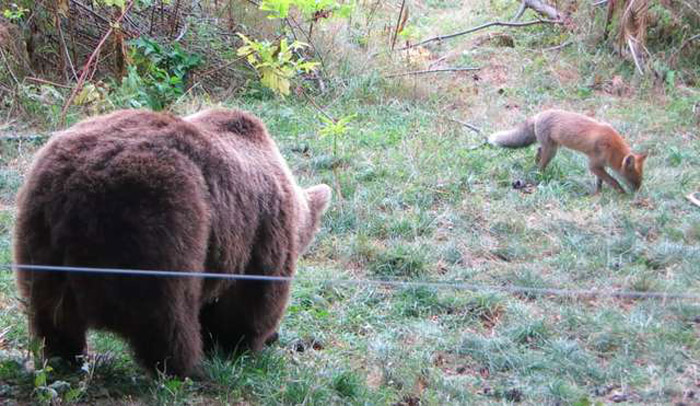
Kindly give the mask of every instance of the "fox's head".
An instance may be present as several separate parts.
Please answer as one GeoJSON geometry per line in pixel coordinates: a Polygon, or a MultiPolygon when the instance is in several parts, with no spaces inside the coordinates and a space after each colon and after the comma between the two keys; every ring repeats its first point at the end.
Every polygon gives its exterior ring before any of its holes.
{"type": "Polygon", "coordinates": [[[622,175],[629,184],[636,192],[641,186],[643,174],[643,166],[647,157],[647,153],[639,154],[631,153],[624,157],[622,168],[622,175]]]}

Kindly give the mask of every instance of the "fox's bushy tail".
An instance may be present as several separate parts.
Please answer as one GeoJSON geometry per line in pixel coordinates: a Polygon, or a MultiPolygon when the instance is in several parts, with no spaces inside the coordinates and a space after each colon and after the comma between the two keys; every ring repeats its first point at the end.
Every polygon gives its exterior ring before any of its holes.
{"type": "Polygon", "coordinates": [[[491,145],[510,148],[519,148],[528,146],[536,142],[535,127],[534,129],[535,118],[529,118],[523,123],[513,129],[497,132],[491,135],[488,140],[491,145]]]}

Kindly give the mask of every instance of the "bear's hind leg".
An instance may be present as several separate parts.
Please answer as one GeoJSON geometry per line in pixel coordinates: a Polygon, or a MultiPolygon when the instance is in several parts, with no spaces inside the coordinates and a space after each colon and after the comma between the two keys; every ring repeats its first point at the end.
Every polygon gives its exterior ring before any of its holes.
{"type": "Polygon", "coordinates": [[[48,359],[59,357],[67,361],[72,365],[77,365],[77,357],[84,355],[86,348],[86,336],[87,324],[79,312],[73,292],[68,288],[62,275],[36,273],[33,277],[29,276],[24,280],[30,290],[29,307],[30,323],[34,338],[42,341],[44,358],[48,359]]]}
{"type": "Polygon", "coordinates": [[[192,310],[192,295],[185,295],[181,294],[173,296],[165,295],[159,300],[148,304],[154,309],[158,309],[158,313],[154,313],[152,317],[141,318],[138,323],[131,326],[133,330],[130,342],[134,351],[136,358],[143,367],[152,372],[159,372],[180,377],[195,376],[199,375],[198,367],[202,357],[202,344],[200,334],[200,324],[198,318],[198,312],[192,310]]]}

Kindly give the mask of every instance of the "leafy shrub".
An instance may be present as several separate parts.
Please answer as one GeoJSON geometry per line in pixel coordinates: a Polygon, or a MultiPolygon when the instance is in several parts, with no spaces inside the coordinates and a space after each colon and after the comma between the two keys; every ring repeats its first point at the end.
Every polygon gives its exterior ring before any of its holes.
{"type": "Polygon", "coordinates": [[[317,67],[318,63],[306,61],[301,57],[295,55],[294,52],[308,46],[304,43],[296,41],[289,45],[286,38],[282,38],[277,45],[267,41],[260,41],[252,40],[239,32],[239,37],[244,41],[245,45],[239,48],[237,52],[239,56],[245,57],[249,64],[256,69],[260,76],[261,83],[278,94],[285,96],[290,93],[290,81],[297,73],[302,71],[308,73],[312,71],[317,67]]]}
{"type": "Polygon", "coordinates": [[[269,12],[268,18],[285,18],[289,15],[290,8],[295,7],[300,11],[305,18],[316,20],[327,17],[334,13],[342,17],[348,17],[353,7],[353,3],[344,4],[336,0],[263,0],[260,5],[260,9],[269,12]]]}
{"type": "Polygon", "coordinates": [[[141,37],[129,43],[132,47],[130,57],[132,63],[128,68],[127,74],[122,80],[120,92],[129,105],[136,108],[147,107],[156,110],[160,110],[167,106],[185,93],[188,74],[202,64],[202,58],[197,54],[189,53],[182,49],[178,43],[163,46],[150,39],[141,37]]]}

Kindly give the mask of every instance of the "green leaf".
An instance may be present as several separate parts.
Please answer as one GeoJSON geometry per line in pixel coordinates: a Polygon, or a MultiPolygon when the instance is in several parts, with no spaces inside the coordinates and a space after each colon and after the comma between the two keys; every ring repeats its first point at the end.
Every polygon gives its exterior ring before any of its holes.
{"type": "Polygon", "coordinates": [[[282,19],[288,16],[291,0],[263,0],[260,5],[260,10],[267,11],[272,13],[266,17],[273,19],[277,18],[282,19]]]}
{"type": "Polygon", "coordinates": [[[34,381],[34,385],[37,389],[38,388],[46,386],[47,380],[47,375],[45,371],[43,370],[39,370],[41,371],[37,371],[34,381]]]}

